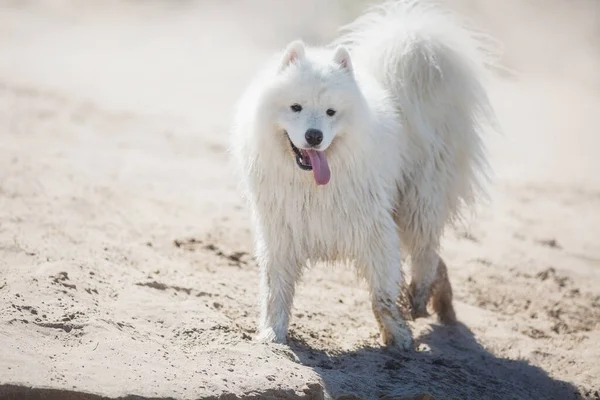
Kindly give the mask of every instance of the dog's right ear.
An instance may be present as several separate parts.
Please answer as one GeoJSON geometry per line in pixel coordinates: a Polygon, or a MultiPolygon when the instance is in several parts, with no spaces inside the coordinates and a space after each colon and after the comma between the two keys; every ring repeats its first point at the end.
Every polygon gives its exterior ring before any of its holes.
{"type": "Polygon", "coordinates": [[[353,73],[353,68],[349,51],[343,46],[340,46],[335,49],[334,54],[334,61],[343,69],[351,74],[353,73]]]}
{"type": "Polygon", "coordinates": [[[280,64],[280,72],[287,68],[290,64],[294,63],[304,58],[305,54],[305,46],[302,40],[297,40],[290,43],[286,48],[280,64]]]}

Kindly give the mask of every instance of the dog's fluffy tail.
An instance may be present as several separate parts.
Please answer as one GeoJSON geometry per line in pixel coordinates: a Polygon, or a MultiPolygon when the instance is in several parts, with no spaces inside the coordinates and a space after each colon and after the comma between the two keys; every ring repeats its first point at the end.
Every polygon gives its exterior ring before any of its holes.
{"type": "Polygon", "coordinates": [[[487,66],[494,66],[494,41],[470,29],[454,14],[441,8],[438,4],[430,1],[406,0],[394,0],[375,6],[357,20],[343,28],[344,35],[334,44],[348,47],[354,60],[365,67],[393,97],[410,136],[412,151],[428,153],[418,158],[424,164],[416,166],[421,176],[410,179],[432,179],[441,191],[431,195],[441,195],[448,206],[446,210],[440,210],[446,220],[459,216],[463,205],[470,205],[478,194],[484,194],[483,185],[487,177],[487,164],[481,135],[487,127],[498,128],[484,85],[487,66]]]}

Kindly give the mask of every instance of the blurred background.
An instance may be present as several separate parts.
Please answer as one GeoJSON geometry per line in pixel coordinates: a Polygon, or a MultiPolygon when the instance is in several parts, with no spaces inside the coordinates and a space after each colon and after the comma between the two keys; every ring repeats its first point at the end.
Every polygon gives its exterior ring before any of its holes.
{"type": "MultiPolygon", "coordinates": [[[[232,103],[265,57],[298,36],[313,44],[326,43],[335,36],[339,26],[355,17],[369,3],[361,0],[293,1],[267,0],[245,1],[176,0],[166,1],[57,1],[3,0],[1,4],[0,72],[3,80],[42,87],[97,102],[110,109],[173,117],[188,122],[217,141],[226,135],[232,103]]],[[[514,156],[510,168],[516,177],[532,174],[564,175],[565,183],[583,179],[592,166],[589,162],[599,143],[591,117],[598,109],[600,34],[600,4],[593,0],[507,0],[502,2],[479,0],[446,0],[449,5],[474,21],[477,26],[495,36],[504,45],[502,62],[517,74],[504,80],[494,95],[514,156]],[[539,142],[537,150],[510,142],[518,130],[520,143],[539,142]],[[560,151],[581,154],[566,163],[560,163],[560,151]]]]}

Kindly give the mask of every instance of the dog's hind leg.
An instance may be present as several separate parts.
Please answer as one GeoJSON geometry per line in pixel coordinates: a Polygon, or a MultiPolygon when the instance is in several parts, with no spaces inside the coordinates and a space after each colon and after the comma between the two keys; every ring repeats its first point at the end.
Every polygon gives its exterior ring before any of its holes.
{"type": "Polygon", "coordinates": [[[436,251],[430,248],[425,249],[417,252],[411,256],[411,264],[412,280],[409,288],[412,306],[412,310],[413,318],[425,317],[428,316],[427,305],[431,299],[433,309],[442,323],[449,324],[456,322],[456,318],[452,303],[452,289],[448,276],[446,264],[439,256],[436,251]]]}
{"type": "Polygon", "coordinates": [[[412,334],[402,315],[400,308],[397,303],[400,293],[400,289],[403,282],[402,270],[398,266],[401,261],[400,251],[393,227],[388,234],[375,231],[374,237],[367,251],[357,260],[359,271],[368,282],[373,311],[379,326],[381,339],[384,345],[398,347],[402,349],[409,349],[412,343],[412,334]]]}
{"type": "Polygon", "coordinates": [[[433,310],[437,315],[440,321],[445,324],[452,324],[456,322],[456,317],[452,302],[453,296],[453,291],[449,279],[446,264],[440,256],[437,271],[436,278],[433,284],[431,297],[433,310]]]}

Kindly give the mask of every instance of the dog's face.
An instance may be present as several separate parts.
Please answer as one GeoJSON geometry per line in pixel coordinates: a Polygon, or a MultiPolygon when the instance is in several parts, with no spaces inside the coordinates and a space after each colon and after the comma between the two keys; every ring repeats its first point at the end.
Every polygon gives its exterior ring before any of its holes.
{"type": "Polygon", "coordinates": [[[351,125],[355,111],[362,99],[354,77],[349,52],[344,48],[339,48],[328,54],[315,51],[314,55],[307,54],[303,42],[297,41],[290,44],[285,51],[279,67],[278,74],[267,94],[266,103],[278,135],[287,135],[286,145],[291,152],[291,160],[295,159],[299,168],[313,171],[317,184],[325,184],[329,181],[330,175],[327,157],[330,147],[336,138],[343,135],[351,125]]]}

